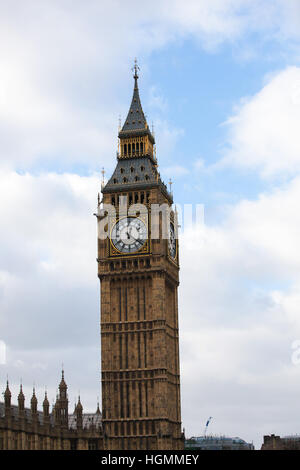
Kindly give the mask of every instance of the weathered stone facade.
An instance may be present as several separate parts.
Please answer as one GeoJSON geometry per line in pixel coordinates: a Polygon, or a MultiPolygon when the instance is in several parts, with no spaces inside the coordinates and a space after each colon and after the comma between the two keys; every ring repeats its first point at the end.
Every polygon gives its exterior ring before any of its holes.
{"type": "MultiPolygon", "coordinates": [[[[149,129],[140,102],[137,83],[137,68],[135,68],[135,85],[131,106],[123,128],[119,133],[120,143],[117,166],[112,177],[102,189],[103,198],[98,211],[98,224],[105,217],[101,204],[110,204],[115,207],[117,215],[116,220],[121,220],[124,216],[118,204],[122,195],[128,206],[141,203],[145,209],[141,208],[137,215],[147,227],[148,237],[142,248],[129,253],[123,253],[115,248],[110,237],[98,240],[98,275],[101,282],[101,314],[102,400],[104,443],[104,449],[183,449],[184,441],[181,427],[179,354],[178,335],[178,309],[177,290],[179,283],[178,244],[176,244],[176,255],[170,256],[167,239],[151,237],[151,208],[153,204],[172,206],[172,196],[160,179],[154,149],[154,138],[149,129]]],[[[170,216],[172,223],[177,224],[172,210],[170,216]]]]}
{"type": "Polygon", "coordinates": [[[264,441],[262,445],[261,450],[300,450],[300,435],[297,435],[282,437],[271,434],[272,435],[268,435],[264,436],[264,441]]]}
{"type": "Polygon", "coordinates": [[[0,403],[0,450],[94,450],[103,448],[103,439],[101,419],[102,417],[98,406],[96,413],[83,414],[83,409],[79,398],[76,406],[73,415],[68,415],[68,408],[67,387],[62,374],[62,378],[59,388],[59,393],[51,414],[49,410],[49,402],[46,393],[43,403],[43,412],[37,410],[37,400],[34,389],[32,395],[30,408],[25,408],[25,398],[21,385],[17,406],[11,404],[11,394],[8,382],[4,394],[4,403],[0,403]]]}

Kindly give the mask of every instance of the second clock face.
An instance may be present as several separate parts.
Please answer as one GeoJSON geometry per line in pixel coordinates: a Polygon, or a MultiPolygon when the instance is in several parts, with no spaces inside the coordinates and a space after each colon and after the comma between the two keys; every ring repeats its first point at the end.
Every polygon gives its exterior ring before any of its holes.
{"type": "Polygon", "coordinates": [[[170,226],[170,230],[168,243],[169,253],[172,258],[175,259],[176,257],[177,248],[176,241],[175,231],[173,223],[171,221],[170,226]]]}
{"type": "Polygon", "coordinates": [[[140,219],[136,217],[124,217],[117,222],[114,226],[111,232],[111,241],[114,246],[119,252],[129,254],[134,253],[138,251],[143,247],[146,242],[147,238],[147,228],[144,222],[140,219]]]}

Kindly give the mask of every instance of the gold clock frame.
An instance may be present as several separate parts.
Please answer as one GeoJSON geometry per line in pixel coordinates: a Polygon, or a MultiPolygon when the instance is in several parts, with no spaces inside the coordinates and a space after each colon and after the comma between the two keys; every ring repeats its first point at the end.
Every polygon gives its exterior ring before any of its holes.
{"type": "Polygon", "coordinates": [[[126,214],[126,215],[120,217],[114,218],[114,222],[111,224],[109,237],[108,250],[108,256],[111,258],[120,258],[125,257],[123,258],[134,257],[150,254],[150,248],[151,242],[150,244],[149,223],[149,217],[147,213],[143,214],[138,215],[140,216],[130,215],[126,214]],[[143,222],[146,227],[147,231],[147,238],[145,244],[138,250],[134,252],[130,253],[125,253],[118,250],[114,245],[112,241],[112,231],[115,226],[121,220],[125,218],[132,218],[139,219],[143,222]]]}

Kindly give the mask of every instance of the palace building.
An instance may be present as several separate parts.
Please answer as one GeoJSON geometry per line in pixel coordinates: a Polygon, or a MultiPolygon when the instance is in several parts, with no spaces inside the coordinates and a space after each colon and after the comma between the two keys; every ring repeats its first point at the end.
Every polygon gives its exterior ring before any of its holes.
{"type": "Polygon", "coordinates": [[[148,125],[141,104],[138,86],[138,68],[135,62],[133,96],[127,117],[119,133],[119,148],[116,167],[110,179],[102,188],[103,199],[99,202],[98,225],[105,219],[108,238],[98,237],[98,274],[101,286],[101,321],[102,419],[105,449],[184,449],[184,439],[181,428],[180,385],[178,327],[178,308],[177,291],[179,283],[179,264],[176,216],[172,210],[173,197],[159,176],[155,151],[155,138],[148,125]],[[158,234],[152,233],[153,207],[168,206],[170,219],[167,238],[162,237],[162,223],[160,218],[158,234]],[[109,206],[115,209],[115,216],[110,217],[109,211],[104,208],[109,206]]]}
{"type": "Polygon", "coordinates": [[[94,450],[103,448],[102,419],[99,405],[95,413],[84,414],[82,405],[79,397],[73,414],[69,414],[69,404],[67,392],[67,385],[64,379],[64,373],[62,370],[62,376],[56,401],[51,412],[48,398],[46,392],[43,404],[43,411],[38,411],[38,403],[34,388],[29,408],[25,408],[25,398],[21,384],[18,399],[18,405],[12,405],[11,400],[11,393],[8,380],[4,394],[4,403],[0,403],[0,450],[94,450]]]}

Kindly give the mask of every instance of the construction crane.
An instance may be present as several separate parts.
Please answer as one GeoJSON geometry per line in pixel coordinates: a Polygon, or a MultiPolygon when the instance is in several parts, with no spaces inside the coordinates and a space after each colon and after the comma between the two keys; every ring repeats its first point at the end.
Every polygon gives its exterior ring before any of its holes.
{"type": "Polygon", "coordinates": [[[207,431],[208,426],[211,421],[212,417],[210,416],[207,421],[204,429],[204,437],[206,437],[207,431]]]}

